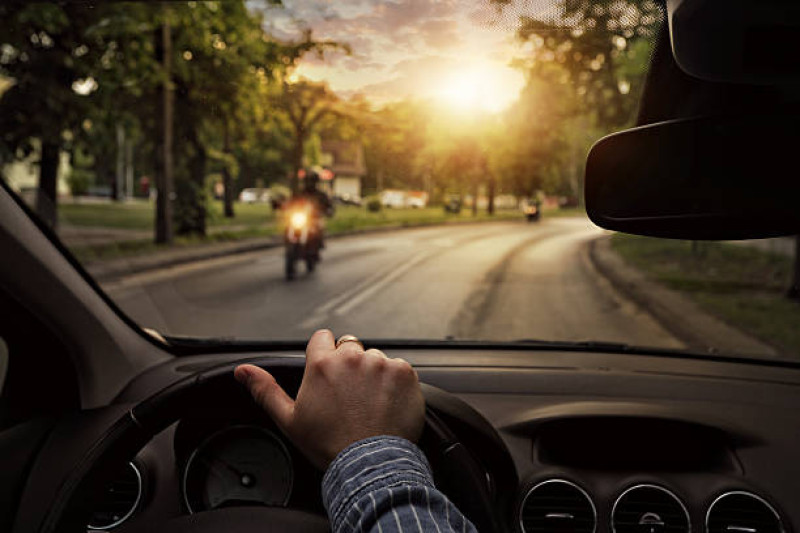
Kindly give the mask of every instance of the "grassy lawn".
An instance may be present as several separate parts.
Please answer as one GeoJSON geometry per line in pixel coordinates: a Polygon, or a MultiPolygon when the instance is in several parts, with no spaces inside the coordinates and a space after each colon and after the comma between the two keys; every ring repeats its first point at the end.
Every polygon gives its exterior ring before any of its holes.
{"type": "Polygon", "coordinates": [[[612,237],[612,246],[627,262],[641,269],[652,278],[690,297],[702,307],[729,323],[791,354],[800,355],[800,304],[786,299],[785,294],[791,280],[792,258],[733,244],[712,242],[698,243],[694,251],[691,242],[649,238],[617,234],[612,237]]]}
{"type": "MultiPolygon", "coordinates": [[[[136,202],[115,204],[109,203],[63,204],[59,206],[59,212],[60,222],[67,225],[153,231],[155,202],[137,201],[136,202]]],[[[272,211],[268,204],[235,204],[234,210],[235,218],[224,218],[221,202],[212,202],[208,220],[209,227],[222,226],[256,226],[261,225],[272,220],[272,211]]]]}

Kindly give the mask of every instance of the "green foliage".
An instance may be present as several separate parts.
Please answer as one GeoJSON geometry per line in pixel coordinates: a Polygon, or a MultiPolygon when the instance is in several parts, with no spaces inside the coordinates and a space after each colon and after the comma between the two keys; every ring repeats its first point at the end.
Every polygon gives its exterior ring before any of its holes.
{"type": "Polygon", "coordinates": [[[532,47],[531,55],[522,61],[533,77],[556,66],[562,71],[562,85],[576,97],[576,102],[582,112],[592,114],[599,124],[609,128],[617,128],[631,122],[642,84],[649,55],[649,45],[662,21],[663,15],[660,6],[652,0],[562,0],[560,14],[556,19],[545,20],[522,16],[518,33],[519,39],[530,43],[532,47]]]}
{"type": "MultiPolygon", "coordinates": [[[[117,132],[121,126],[125,139],[133,144],[136,177],[155,177],[161,148],[159,101],[165,83],[175,94],[174,147],[177,231],[203,234],[209,214],[206,186],[208,175],[221,174],[236,194],[245,187],[283,183],[302,165],[320,160],[320,139],[343,139],[362,143],[368,171],[362,185],[364,192],[388,188],[426,190],[434,201],[443,201],[449,193],[475,195],[484,190],[527,196],[539,191],[576,197],[581,189],[583,159],[591,143],[602,134],[631,122],[650,51],[649,41],[660,23],[660,10],[652,0],[563,0],[547,19],[522,18],[518,38],[531,46],[516,64],[526,73],[527,84],[517,103],[502,116],[476,113],[470,117],[453,115],[422,102],[396,102],[375,110],[363,97],[344,102],[323,83],[299,79],[291,71],[307,53],[323,57],[331,50],[351,52],[345,44],[316,40],[309,30],[296,42],[281,42],[265,32],[263,17],[240,0],[222,2],[102,3],[97,5],[2,3],[0,13],[8,29],[0,39],[0,75],[12,84],[0,94],[0,162],[25,156],[43,139],[88,157],[73,176],[75,192],[85,190],[87,171],[97,184],[113,183],[118,153],[117,132]],[[165,23],[171,29],[171,70],[163,68],[161,34],[165,23]]],[[[515,2],[502,2],[500,8],[509,9],[515,2]]]]}
{"type": "MultiPolygon", "coordinates": [[[[178,2],[172,3],[30,4],[15,1],[0,3],[0,13],[6,29],[0,37],[0,79],[11,80],[0,95],[0,163],[28,156],[41,141],[56,145],[60,149],[80,148],[93,156],[91,170],[99,183],[112,182],[118,153],[117,130],[121,126],[128,141],[133,143],[137,174],[153,176],[160,145],[158,103],[165,82],[175,91],[174,151],[178,231],[203,232],[206,209],[201,191],[208,171],[223,171],[244,186],[257,179],[271,183],[285,176],[289,167],[284,155],[293,146],[282,121],[275,117],[272,96],[286,93],[278,81],[307,52],[323,56],[328,49],[350,49],[335,42],[316,41],[309,30],[298,42],[280,42],[265,33],[262,18],[241,0],[226,2],[178,2]],[[165,23],[170,29],[172,43],[171,70],[167,73],[162,62],[161,33],[165,23]]],[[[85,180],[75,176],[77,192],[85,180]]]]}
{"type": "Polygon", "coordinates": [[[67,179],[68,185],[73,196],[78,196],[87,194],[91,185],[94,183],[94,177],[93,173],[87,170],[79,168],[73,168],[70,173],[67,179]]]}

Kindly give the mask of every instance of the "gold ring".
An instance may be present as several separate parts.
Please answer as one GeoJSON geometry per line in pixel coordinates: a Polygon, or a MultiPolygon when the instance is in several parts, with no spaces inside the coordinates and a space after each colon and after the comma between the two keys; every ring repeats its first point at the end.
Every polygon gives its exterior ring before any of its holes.
{"type": "Polygon", "coordinates": [[[356,343],[360,346],[363,351],[364,347],[363,344],[356,336],[350,335],[343,335],[336,341],[335,346],[337,349],[343,344],[347,342],[352,342],[356,343]]]}

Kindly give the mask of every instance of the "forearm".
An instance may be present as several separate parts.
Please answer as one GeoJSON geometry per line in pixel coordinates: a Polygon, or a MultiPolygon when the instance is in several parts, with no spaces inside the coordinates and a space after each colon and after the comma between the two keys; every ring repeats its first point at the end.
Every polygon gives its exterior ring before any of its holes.
{"type": "Polygon", "coordinates": [[[446,497],[435,488],[428,463],[420,449],[407,440],[395,437],[374,437],[354,444],[343,450],[331,464],[323,480],[323,498],[334,533],[353,531],[374,531],[384,533],[417,531],[422,532],[475,531],[474,527],[446,497]]]}

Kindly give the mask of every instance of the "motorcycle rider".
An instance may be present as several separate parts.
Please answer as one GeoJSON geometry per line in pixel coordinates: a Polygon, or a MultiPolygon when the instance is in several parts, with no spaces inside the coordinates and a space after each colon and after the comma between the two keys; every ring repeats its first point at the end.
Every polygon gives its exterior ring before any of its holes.
{"type": "Polygon", "coordinates": [[[303,169],[300,173],[300,177],[302,181],[302,185],[293,195],[289,205],[300,205],[305,204],[311,206],[311,222],[314,234],[317,240],[318,249],[322,249],[325,247],[324,238],[324,228],[323,217],[330,214],[332,207],[332,203],[328,194],[319,189],[320,176],[314,169],[303,169]]]}

